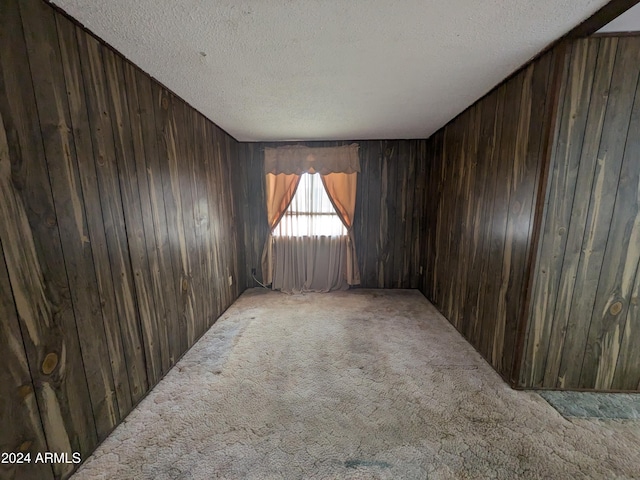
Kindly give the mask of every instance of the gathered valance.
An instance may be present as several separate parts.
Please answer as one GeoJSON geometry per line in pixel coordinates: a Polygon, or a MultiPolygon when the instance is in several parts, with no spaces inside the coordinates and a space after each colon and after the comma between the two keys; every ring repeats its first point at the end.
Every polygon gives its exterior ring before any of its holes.
{"type": "Polygon", "coordinates": [[[358,152],[359,145],[354,143],[350,145],[331,147],[321,147],[315,148],[299,145],[295,145],[273,148],[269,147],[265,148],[265,173],[274,175],[285,174],[319,173],[323,175],[334,173],[353,173],[360,172],[360,168],[358,152]]]}

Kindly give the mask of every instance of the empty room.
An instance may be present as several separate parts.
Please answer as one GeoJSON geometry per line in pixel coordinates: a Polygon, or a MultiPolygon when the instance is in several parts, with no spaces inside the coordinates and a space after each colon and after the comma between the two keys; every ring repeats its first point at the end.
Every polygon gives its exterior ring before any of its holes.
{"type": "Polygon", "coordinates": [[[507,479],[640,478],[640,5],[637,0],[409,1],[171,0],[0,0],[0,356],[0,479],[507,479]]]}

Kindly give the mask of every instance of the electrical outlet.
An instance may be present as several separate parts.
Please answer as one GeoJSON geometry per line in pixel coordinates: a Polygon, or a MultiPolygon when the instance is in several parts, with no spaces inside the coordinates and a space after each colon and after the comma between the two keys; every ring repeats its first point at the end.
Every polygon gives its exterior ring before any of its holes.
{"type": "Polygon", "coordinates": [[[230,287],[233,283],[233,277],[230,275],[228,278],[228,283],[230,287]]]}
{"type": "Polygon", "coordinates": [[[255,276],[256,274],[256,269],[257,268],[253,267],[251,269],[251,274],[255,276]]]}

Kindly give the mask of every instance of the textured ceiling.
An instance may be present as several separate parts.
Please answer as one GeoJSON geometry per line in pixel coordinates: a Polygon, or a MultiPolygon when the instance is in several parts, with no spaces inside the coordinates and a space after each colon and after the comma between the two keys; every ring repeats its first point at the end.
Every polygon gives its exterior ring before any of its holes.
{"type": "Polygon", "coordinates": [[[240,141],[348,139],[426,138],[548,45],[606,4],[605,0],[209,0],[54,0],[53,2],[240,141]]]}

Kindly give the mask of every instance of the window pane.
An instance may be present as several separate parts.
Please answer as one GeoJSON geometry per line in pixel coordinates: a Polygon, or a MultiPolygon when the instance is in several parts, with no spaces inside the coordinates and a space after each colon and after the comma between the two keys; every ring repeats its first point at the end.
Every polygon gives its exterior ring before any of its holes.
{"type": "Polygon", "coordinates": [[[282,219],[272,233],[276,236],[321,236],[346,235],[347,231],[336,212],[324,188],[319,174],[310,174],[306,173],[301,176],[299,185],[291,204],[282,219]]]}

